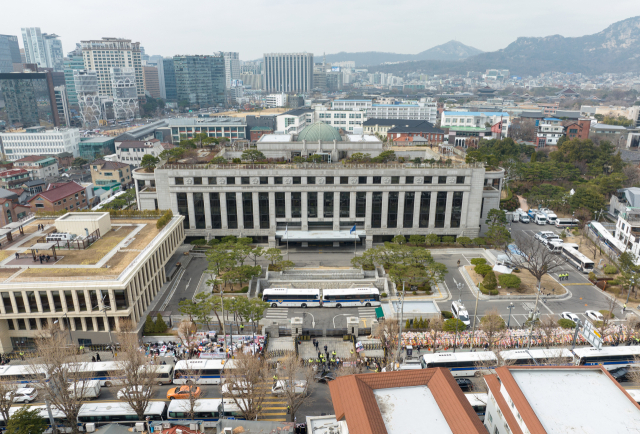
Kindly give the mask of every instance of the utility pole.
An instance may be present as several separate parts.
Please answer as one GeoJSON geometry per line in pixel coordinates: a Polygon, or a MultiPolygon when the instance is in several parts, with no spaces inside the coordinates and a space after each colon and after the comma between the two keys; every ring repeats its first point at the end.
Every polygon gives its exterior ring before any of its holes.
{"type": "Polygon", "coordinates": [[[470,347],[471,350],[474,347],[476,320],[479,296],[479,288],[477,288],[476,295],[476,301],[475,306],[473,323],[472,330],[472,337],[470,347]]]}
{"type": "Polygon", "coordinates": [[[400,314],[399,323],[398,342],[396,356],[396,361],[399,361],[400,355],[401,344],[402,332],[403,310],[404,299],[405,295],[405,284],[403,280],[402,297],[401,296],[400,314]]]}
{"type": "Polygon", "coordinates": [[[529,333],[527,349],[529,350],[530,348],[533,329],[535,323],[536,317],[537,308],[540,294],[540,286],[541,282],[539,280],[538,282],[536,298],[536,301],[534,309],[532,313],[531,320],[530,330],[529,333]]]}

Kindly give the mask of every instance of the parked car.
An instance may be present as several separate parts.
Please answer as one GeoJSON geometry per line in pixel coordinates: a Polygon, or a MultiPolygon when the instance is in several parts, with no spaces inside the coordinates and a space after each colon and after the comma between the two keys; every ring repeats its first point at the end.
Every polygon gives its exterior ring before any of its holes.
{"type": "MultiPolygon", "coordinates": [[[[281,395],[286,393],[291,387],[290,380],[278,380],[272,387],[272,393],[275,395],[281,395]]],[[[307,382],[304,380],[294,380],[293,388],[295,395],[301,394],[305,394],[307,390],[307,382]]]]}
{"type": "MultiPolygon", "coordinates": [[[[36,388],[19,388],[14,392],[13,401],[15,403],[29,403],[34,401],[38,394],[36,388]]],[[[6,394],[6,399],[10,399],[11,392],[6,394]]]]}
{"type": "Polygon", "coordinates": [[[333,373],[326,371],[321,372],[323,373],[317,374],[315,375],[314,380],[315,382],[322,383],[328,383],[328,382],[333,380],[337,377],[333,373]]]}
{"type": "Polygon", "coordinates": [[[534,239],[541,241],[544,236],[549,235],[555,235],[555,233],[551,231],[540,231],[535,234],[534,239]]]}
{"type": "Polygon", "coordinates": [[[137,395],[143,397],[147,397],[150,392],[149,387],[139,385],[137,386],[133,386],[127,387],[120,389],[117,393],[117,399],[121,400],[126,399],[127,396],[133,397],[137,395]]]}
{"type": "Polygon", "coordinates": [[[469,391],[473,390],[473,384],[471,380],[467,378],[456,378],[456,381],[458,385],[462,390],[463,391],[469,391]]]}
{"type": "Polygon", "coordinates": [[[560,316],[561,316],[562,319],[565,319],[570,320],[577,324],[579,320],[579,318],[577,315],[570,312],[562,312],[560,316]]]}
{"type": "Polygon", "coordinates": [[[589,310],[585,311],[585,316],[589,319],[593,321],[604,321],[604,317],[603,316],[600,312],[592,310],[589,310]]]}
{"type": "Polygon", "coordinates": [[[609,371],[609,373],[616,381],[621,382],[625,381],[627,380],[626,376],[629,372],[629,368],[627,367],[620,367],[609,371]]]}
{"type": "Polygon", "coordinates": [[[199,398],[201,394],[201,390],[199,387],[187,385],[183,385],[178,387],[172,388],[167,391],[167,399],[173,400],[174,399],[188,399],[192,393],[196,398],[199,398]]]}

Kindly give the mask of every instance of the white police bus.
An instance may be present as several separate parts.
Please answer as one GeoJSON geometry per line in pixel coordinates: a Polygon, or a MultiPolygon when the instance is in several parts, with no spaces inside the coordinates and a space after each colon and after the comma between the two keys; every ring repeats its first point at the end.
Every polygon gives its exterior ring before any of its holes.
{"type": "Polygon", "coordinates": [[[562,256],[566,258],[567,262],[577,268],[577,270],[587,274],[594,270],[594,262],[574,248],[563,243],[561,252],[562,256]]]}
{"type": "Polygon", "coordinates": [[[617,346],[613,347],[603,347],[599,350],[593,347],[585,348],[578,348],[573,350],[574,355],[574,364],[588,366],[602,365],[608,370],[612,370],[621,367],[631,366],[634,369],[640,369],[640,346],[617,346]]]}
{"type": "Polygon", "coordinates": [[[534,349],[528,350],[524,349],[501,351],[499,354],[504,361],[506,365],[522,365],[533,366],[537,364],[568,365],[573,364],[574,357],[570,350],[558,348],[559,349],[534,349]]]}
{"type": "Polygon", "coordinates": [[[310,307],[321,307],[320,290],[318,289],[294,288],[268,288],[263,291],[262,300],[274,308],[281,307],[299,307],[303,308],[310,307]]]}
{"type": "Polygon", "coordinates": [[[363,307],[380,306],[380,294],[377,288],[367,287],[363,288],[329,289],[323,290],[322,305],[325,307],[335,307],[339,308],[344,307],[363,307]]]}
{"type": "Polygon", "coordinates": [[[222,406],[222,399],[198,399],[195,403],[192,418],[190,403],[186,400],[172,400],[169,404],[167,416],[167,420],[188,420],[190,419],[203,421],[205,428],[214,428],[217,422],[220,418],[220,414],[224,408],[223,416],[227,419],[245,419],[239,406],[231,399],[224,399],[224,405],[222,406]]]}
{"type": "Polygon", "coordinates": [[[557,218],[555,222],[555,226],[559,228],[570,227],[578,227],[579,220],[575,219],[567,218],[557,218]]]}
{"type": "Polygon", "coordinates": [[[124,424],[131,424],[137,422],[144,422],[146,419],[150,421],[159,421],[166,420],[166,406],[165,402],[159,401],[150,401],[147,406],[144,413],[145,417],[142,421],[127,402],[103,402],[105,403],[96,402],[88,404],[83,404],[78,414],[78,424],[92,423],[99,424],[115,423],[124,424]]]}
{"type": "Polygon", "coordinates": [[[448,368],[454,377],[463,377],[478,376],[484,373],[492,372],[497,364],[497,359],[494,353],[490,351],[480,351],[478,352],[438,353],[423,355],[420,360],[422,368],[430,368],[441,367],[448,368]]]}
{"type": "Polygon", "coordinates": [[[179,385],[188,384],[220,384],[225,360],[219,359],[193,359],[189,360],[181,360],[177,362],[174,369],[173,384],[179,385]]]}

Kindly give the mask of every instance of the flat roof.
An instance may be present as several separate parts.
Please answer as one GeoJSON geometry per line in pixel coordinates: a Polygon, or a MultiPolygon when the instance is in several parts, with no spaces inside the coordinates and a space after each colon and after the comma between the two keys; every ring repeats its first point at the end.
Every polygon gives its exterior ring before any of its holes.
{"type": "Polygon", "coordinates": [[[584,434],[625,433],[640,432],[640,409],[621,389],[615,381],[600,369],[510,369],[509,371],[542,425],[548,434],[565,434],[571,432],[579,432],[584,434]]]}
{"type": "Polygon", "coordinates": [[[288,134],[263,134],[257,142],[266,143],[291,142],[292,140],[292,135],[288,134]]]}
{"type": "Polygon", "coordinates": [[[95,221],[109,214],[108,212],[84,212],[82,213],[68,213],[55,220],[57,221],[95,221]]]}
{"type": "Polygon", "coordinates": [[[443,434],[453,433],[429,387],[425,386],[399,387],[373,390],[374,395],[388,434],[404,434],[416,432],[417,424],[416,416],[428,423],[428,432],[443,434]]]}
{"type": "Polygon", "coordinates": [[[357,134],[347,134],[345,137],[347,141],[352,142],[381,142],[377,137],[373,135],[357,134]]]}
{"type": "Polygon", "coordinates": [[[462,116],[497,116],[510,117],[509,113],[503,112],[476,112],[454,111],[446,111],[442,113],[444,114],[442,115],[462,116]]]}

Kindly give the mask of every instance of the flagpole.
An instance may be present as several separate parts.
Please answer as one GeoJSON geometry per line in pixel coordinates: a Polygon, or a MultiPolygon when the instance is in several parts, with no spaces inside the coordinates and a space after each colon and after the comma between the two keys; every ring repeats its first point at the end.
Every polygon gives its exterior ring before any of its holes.
{"type": "Polygon", "coordinates": [[[358,232],[354,231],[354,257],[358,256],[357,255],[357,233],[358,232]]]}
{"type": "Polygon", "coordinates": [[[287,245],[287,261],[289,261],[289,253],[288,236],[288,224],[286,228],[287,245]]]}

